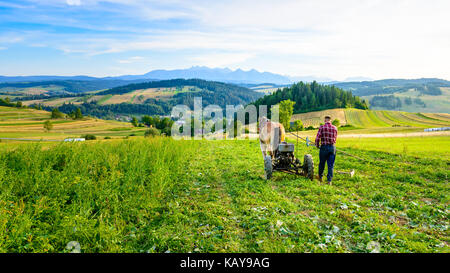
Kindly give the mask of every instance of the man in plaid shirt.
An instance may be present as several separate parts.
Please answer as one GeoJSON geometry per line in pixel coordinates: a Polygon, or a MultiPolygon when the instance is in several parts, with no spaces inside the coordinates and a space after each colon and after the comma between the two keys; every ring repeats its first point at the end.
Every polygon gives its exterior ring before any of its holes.
{"type": "Polygon", "coordinates": [[[322,181],[325,166],[325,162],[327,162],[328,169],[327,180],[331,186],[333,175],[333,171],[336,154],[336,147],[335,147],[337,136],[337,130],[336,126],[332,125],[330,116],[325,116],[325,124],[320,126],[315,140],[315,144],[320,150],[319,156],[320,160],[319,167],[319,181],[323,182],[322,181]]]}

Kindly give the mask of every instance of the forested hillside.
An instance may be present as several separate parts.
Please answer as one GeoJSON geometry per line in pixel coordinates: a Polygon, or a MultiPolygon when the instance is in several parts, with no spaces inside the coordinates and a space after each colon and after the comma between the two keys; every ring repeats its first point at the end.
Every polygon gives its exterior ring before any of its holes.
{"type": "Polygon", "coordinates": [[[116,79],[94,79],[92,80],[58,80],[44,81],[22,82],[12,82],[0,83],[0,93],[5,94],[26,93],[26,88],[37,88],[46,91],[50,94],[60,94],[65,92],[72,93],[79,93],[99,90],[106,89],[137,82],[141,82],[143,80],[129,81],[122,80],[116,79]]]}
{"type": "Polygon", "coordinates": [[[254,104],[257,106],[262,105],[266,105],[270,106],[275,105],[284,100],[290,100],[295,102],[294,109],[294,113],[301,113],[328,109],[341,108],[347,108],[368,109],[368,106],[365,100],[361,100],[358,96],[353,96],[352,92],[343,90],[334,86],[321,85],[316,82],[308,83],[299,82],[287,88],[279,89],[271,95],[267,95],[257,100],[254,104]]]}
{"type": "Polygon", "coordinates": [[[178,89],[182,89],[182,87],[189,86],[198,88],[198,91],[190,92],[176,92],[173,96],[171,102],[172,105],[181,104],[192,106],[194,97],[202,97],[204,105],[217,105],[224,107],[227,105],[231,105],[246,104],[259,98],[261,94],[250,89],[236,85],[198,79],[191,79],[187,80],[183,79],[174,79],[172,80],[168,80],[148,82],[128,85],[114,88],[100,92],[96,95],[120,95],[138,90],[154,88],[165,88],[174,87],[178,89]]]}
{"type": "Polygon", "coordinates": [[[65,113],[73,112],[76,108],[80,108],[83,114],[109,119],[113,119],[121,115],[169,115],[173,106],[180,104],[189,106],[192,110],[195,97],[201,97],[204,106],[211,105],[218,105],[224,109],[228,105],[245,105],[261,97],[263,94],[244,87],[225,83],[208,81],[197,79],[184,80],[184,79],[158,81],[127,85],[106,90],[95,94],[95,98],[88,96],[74,100],[71,98],[59,105],[49,105],[58,97],[52,97],[53,101],[48,100],[30,105],[33,106],[38,106],[49,111],[56,107],[61,111],[65,113]]]}
{"type": "Polygon", "coordinates": [[[424,95],[441,95],[442,93],[439,87],[450,87],[450,82],[445,80],[438,79],[432,78],[424,78],[422,79],[407,80],[403,79],[389,79],[373,81],[354,82],[350,82],[336,83],[334,85],[345,90],[352,91],[355,95],[362,96],[378,95],[391,94],[405,92],[412,89],[417,91],[424,95]]]}

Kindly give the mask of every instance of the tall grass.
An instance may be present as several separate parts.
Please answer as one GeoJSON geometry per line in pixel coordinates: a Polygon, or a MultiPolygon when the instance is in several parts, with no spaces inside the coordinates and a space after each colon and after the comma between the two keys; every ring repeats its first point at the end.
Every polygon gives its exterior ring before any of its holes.
{"type": "Polygon", "coordinates": [[[195,143],[188,145],[182,141],[176,141],[166,138],[153,138],[136,140],[82,143],[65,143],[50,147],[39,144],[21,144],[13,149],[0,151],[0,252],[63,252],[67,243],[71,241],[78,241],[85,252],[102,252],[137,251],[126,239],[156,211],[163,209],[166,203],[172,199],[176,191],[182,190],[186,182],[183,178],[187,161],[194,151],[195,143]]]}

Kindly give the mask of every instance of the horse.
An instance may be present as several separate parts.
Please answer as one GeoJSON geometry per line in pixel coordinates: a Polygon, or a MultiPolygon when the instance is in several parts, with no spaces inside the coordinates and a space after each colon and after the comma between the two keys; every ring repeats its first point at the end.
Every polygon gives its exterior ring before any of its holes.
{"type": "Polygon", "coordinates": [[[259,133],[260,145],[263,157],[264,159],[269,153],[273,160],[273,158],[277,149],[280,143],[285,141],[285,130],[283,124],[276,122],[271,121],[265,117],[261,117],[259,120],[259,133]]]}

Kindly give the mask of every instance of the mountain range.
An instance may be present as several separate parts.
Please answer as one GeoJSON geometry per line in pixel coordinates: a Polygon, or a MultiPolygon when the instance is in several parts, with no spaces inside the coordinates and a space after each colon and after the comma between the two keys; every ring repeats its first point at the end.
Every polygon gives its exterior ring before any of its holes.
{"type": "MultiPolygon", "coordinates": [[[[132,81],[139,82],[157,80],[182,79],[193,79],[193,78],[237,84],[255,84],[270,83],[278,85],[286,85],[301,81],[308,82],[316,81],[320,83],[334,83],[338,82],[330,78],[313,76],[290,76],[267,72],[260,72],[254,69],[246,71],[241,69],[232,70],[228,68],[211,68],[204,66],[195,66],[185,69],[163,70],[154,70],[141,75],[126,75],[106,77],[96,77],[80,75],[76,76],[37,75],[27,76],[0,76],[0,83],[32,82],[41,81],[62,81],[66,80],[77,81],[99,81],[97,80],[132,81]]],[[[365,77],[354,77],[345,79],[343,82],[369,81],[372,79],[365,77]]]]}
{"type": "Polygon", "coordinates": [[[100,78],[87,76],[10,76],[0,76],[0,83],[24,82],[39,81],[70,80],[82,81],[99,80],[112,80],[135,81],[145,80],[149,81],[154,80],[183,79],[190,79],[194,78],[228,83],[245,84],[256,84],[269,82],[275,84],[288,84],[292,83],[292,79],[290,77],[268,72],[260,72],[254,69],[247,71],[240,69],[232,70],[228,68],[210,68],[202,66],[194,66],[187,69],[163,70],[154,70],[142,75],[125,75],[113,77],[104,77],[100,78]]]}

